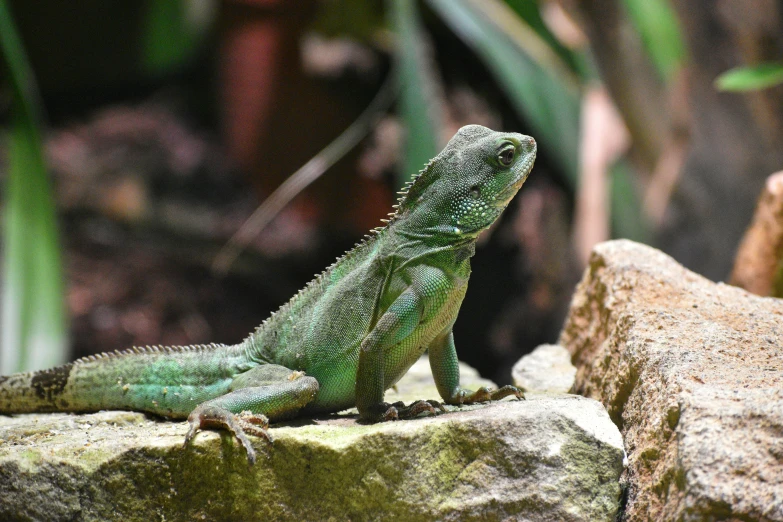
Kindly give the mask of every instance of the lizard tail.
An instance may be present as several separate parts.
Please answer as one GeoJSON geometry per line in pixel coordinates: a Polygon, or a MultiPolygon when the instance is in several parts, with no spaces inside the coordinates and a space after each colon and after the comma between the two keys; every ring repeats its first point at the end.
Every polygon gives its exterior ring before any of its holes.
{"type": "Polygon", "coordinates": [[[233,378],[248,365],[242,347],[211,344],[175,347],[152,346],[89,356],[61,366],[40,371],[0,376],[0,414],[58,412],[91,412],[107,409],[118,409],[144,411],[174,418],[184,418],[199,403],[227,392],[233,378]]]}
{"type": "Polygon", "coordinates": [[[0,376],[0,414],[64,411],[71,411],[65,392],[73,366],[73,362],[57,367],[40,371],[13,374],[8,376],[0,376]]]}

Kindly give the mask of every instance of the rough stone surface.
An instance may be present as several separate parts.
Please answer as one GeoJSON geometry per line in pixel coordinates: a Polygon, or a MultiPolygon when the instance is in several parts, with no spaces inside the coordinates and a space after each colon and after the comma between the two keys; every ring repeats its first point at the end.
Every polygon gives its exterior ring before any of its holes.
{"type": "Polygon", "coordinates": [[[783,296],[783,171],[770,175],[760,196],[752,222],[741,241],[735,258],[735,262],[729,282],[733,285],[738,286],[758,295],[779,297],[783,296]]]}
{"type": "Polygon", "coordinates": [[[624,515],[627,521],[659,521],[678,520],[783,521],[783,300],[758,297],[736,288],[711,282],[687,270],[657,250],[627,241],[613,241],[597,246],[575,295],[560,341],[571,353],[578,369],[575,391],[602,401],[623,433],[628,455],[628,497],[624,515]]]}
{"type": "Polygon", "coordinates": [[[571,362],[571,355],[563,346],[546,344],[538,347],[532,352],[522,357],[512,368],[512,378],[515,385],[527,391],[551,392],[568,393],[574,384],[576,369],[571,362]]]}
{"type": "MultiPolygon", "coordinates": [[[[350,413],[278,425],[271,430],[276,440],[271,448],[256,440],[260,460],[250,469],[240,448],[228,437],[213,432],[201,433],[190,448],[182,448],[186,423],[157,421],[135,412],[108,412],[86,415],[52,414],[0,418],[0,520],[170,520],[473,520],[588,521],[612,520],[618,508],[624,455],[620,434],[599,402],[576,396],[530,395],[527,401],[505,400],[488,406],[468,407],[436,417],[361,426],[350,413]]],[[[436,396],[426,361],[418,363],[399,385],[400,393],[387,393],[387,401],[436,396]]],[[[488,384],[464,368],[467,384],[474,386],[488,384]]]]}

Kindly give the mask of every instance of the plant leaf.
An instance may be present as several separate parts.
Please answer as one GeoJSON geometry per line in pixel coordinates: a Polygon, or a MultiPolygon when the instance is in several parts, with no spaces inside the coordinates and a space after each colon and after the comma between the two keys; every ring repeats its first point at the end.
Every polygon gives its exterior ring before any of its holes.
{"type": "Polygon", "coordinates": [[[146,13],[143,21],[142,42],[142,65],[147,72],[154,74],[166,73],[181,65],[193,56],[213,20],[216,8],[211,0],[149,0],[146,4],[146,13]]]}
{"type": "Polygon", "coordinates": [[[437,95],[437,82],[434,76],[432,61],[427,58],[424,39],[417,4],[414,0],[389,0],[386,4],[389,10],[390,19],[397,38],[396,56],[399,91],[399,105],[398,112],[405,127],[405,151],[398,181],[398,187],[411,179],[411,175],[419,171],[439,150],[438,132],[442,125],[442,111],[440,99],[437,95]]]}
{"type": "Polygon", "coordinates": [[[723,91],[738,92],[765,89],[783,83],[783,64],[779,63],[764,63],[753,66],[735,68],[721,74],[715,81],[715,85],[717,89],[723,91]]]}
{"type": "Polygon", "coordinates": [[[633,172],[627,161],[621,159],[610,168],[611,184],[610,193],[612,238],[625,238],[651,245],[654,238],[647,220],[642,211],[642,207],[633,184],[633,172]]]}
{"type": "Polygon", "coordinates": [[[0,49],[8,71],[12,92],[11,120],[8,134],[8,174],[4,213],[2,307],[0,314],[0,374],[53,366],[64,362],[67,345],[66,325],[59,243],[57,236],[54,201],[42,151],[42,146],[38,125],[41,113],[35,83],[5,0],[0,0],[0,49]]]}
{"type": "MultiPolygon", "coordinates": [[[[509,96],[516,109],[532,127],[537,140],[541,142],[561,168],[571,183],[575,185],[577,178],[579,103],[576,90],[563,79],[553,77],[552,68],[545,69],[538,64],[543,60],[557,64],[558,56],[545,50],[547,46],[510,8],[493,0],[472,1],[468,0],[429,0],[429,3],[453,31],[469,45],[489,68],[509,96]],[[503,18],[503,27],[488,18],[487,8],[490,4],[495,9],[504,9],[509,12],[503,18]],[[534,60],[534,56],[539,57],[539,61],[534,60]]],[[[560,66],[558,70],[567,70],[566,66],[560,66]]]]}
{"type": "Polygon", "coordinates": [[[643,45],[661,77],[667,82],[679,67],[685,57],[685,48],[677,17],[668,0],[624,0],[624,5],[631,21],[639,34],[643,45]]]}
{"type": "MultiPolygon", "coordinates": [[[[428,0],[429,4],[451,29],[482,59],[506,93],[517,111],[532,128],[528,133],[534,135],[550,158],[559,166],[574,190],[578,182],[579,132],[580,108],[579,87],[569,69],[538,35],[510,8],[497,0],[428,0]]],[[[621,161],[612,171],[611,214],[613,232],[618,236],[642,241],[650,238],[649,229],[641,213],[637,195],[632,185],[630,169],[621,161]]]]}

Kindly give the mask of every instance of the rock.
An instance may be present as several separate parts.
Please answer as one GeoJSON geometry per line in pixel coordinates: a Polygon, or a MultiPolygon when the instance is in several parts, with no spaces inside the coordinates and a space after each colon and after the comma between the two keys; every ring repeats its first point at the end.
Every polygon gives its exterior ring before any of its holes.
{"type": "Polygon", "coordinates": [[[571,363],[570,353],[563,346],[546,344],[538,347],[532,352],[522,357],[512,368],[512,378],[515,385],[527,391],[552,392],[566,393],[570,391],[574,381],[576,369],[571,363]]]}
{"type": "MultiPolygon", "coordinates": [[[[599,402],[576,396],[552,397],[532,394],[526,401],[507,400],[484,406],[465,407],[436,417],[368,425],[358,424],[354,415],[345,414],[300,420],[271,428],[275,441],[271,448],[254,439],[260,458],[251,469],[240,447],[229,438],[214,432],[200,433],[190,448],[182,448],[186,423],[153,420],[139,413],[107,412],[84,415],[56,414],[0,417],[0,506],[0,520],[343,520],[532,520],[553,521],[612,520],[618,508],[624,454],[620,434],[599,402]]],[[[426,361],[415,368],[409,381],[416,381],[426,361]]],[[[402,397],[411,390],[403,379],[399,384],[402,397]]],[[[423,385],[434,389],[431,379],[423,385]]]]}
{"type": "Polygon", "coordinates": [[[627,479],[629,488],[624,521],[712,520],[783,521],[783,300],[758,297],[733,287],[714,283],[689,271],[660,251],[628,241],[614,241],[597,245],[574,298],[559,342],[569,350],[578,369],[574,390],[601,401],[623,433],[629,460],[627,479]]]}
{"type": "Polygon", "coordinates": [[[735,262],[729,282],[758,295],[779,297],[783,296],[783,274],[779,268],[783,259],[783,170],[772,175],[767,179],[758,202],[752,222],[741,241],[735,258],[735,262]]]}

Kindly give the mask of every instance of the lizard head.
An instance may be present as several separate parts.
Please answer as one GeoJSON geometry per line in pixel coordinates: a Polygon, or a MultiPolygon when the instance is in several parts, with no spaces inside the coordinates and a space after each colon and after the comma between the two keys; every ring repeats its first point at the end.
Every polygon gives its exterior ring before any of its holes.
{"type": "Polygon", "coordinates": [[[462,237],[476,236],[496,220],[526,180],[532,168],[536,154],[536,144],[533,138],[521,134],[497,132],[478,125],[470,125],[461,128],[449,142],[442,152],[428,164],[410,186],[400,202],[400,212],[408,212],[410,221],[420,230],[427,230],[442,235],[462,237]]]}

